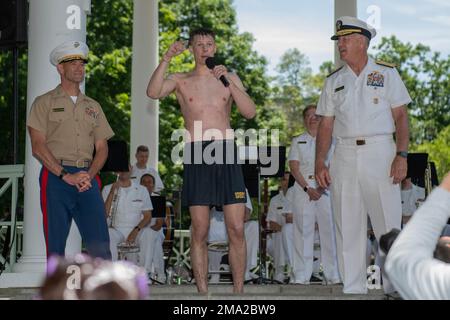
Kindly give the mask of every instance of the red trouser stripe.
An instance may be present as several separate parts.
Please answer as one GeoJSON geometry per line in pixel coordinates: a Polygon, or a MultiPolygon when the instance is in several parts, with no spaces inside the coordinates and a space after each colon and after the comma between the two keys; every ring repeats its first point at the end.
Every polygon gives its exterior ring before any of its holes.
{"type": "Polygon", "coordinates": [[[44,166],[42,174],[40,190],[41,204],[41,208],[43,216],[44,236],[45,236],[46,248],[46,253],[48,257],[48,224],[47,203],[47,190],[48,178],[49,172],[44,166]]]}
{"type": "Polygon", "coordinates": [[[103,189],[102,188],[102,185],[101,180],[99,176],[100,175],[96,175],[95,180],[96,178],[97,184],[98,182],[99,190],[103,189]]]}

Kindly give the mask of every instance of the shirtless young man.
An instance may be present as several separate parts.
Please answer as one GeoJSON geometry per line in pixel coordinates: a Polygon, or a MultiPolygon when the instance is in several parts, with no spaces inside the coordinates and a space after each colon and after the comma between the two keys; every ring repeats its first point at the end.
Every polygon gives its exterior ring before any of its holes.
{"type": "Polygon", "coordinates": [[[166,79],[165,74],[172,58],[187,50],[185,45],[179,41],[172,44],[151,77],[146,93],[152,99],[161,99],[174,92],[180,105],[187,132],[187,142],[185,148],[185,155],[183,189],[183,204],[189,208],[192,222],[191,257],[197,288],[200,293],[207,293],[207,239],[209,227],[209,217],[210,205],[223,206],[229,241],[229,258],[232,271],[235,293],[242,293],[246,260],[246,246],[244,234],[244,222],[246,195],[241,166],[234,161],[231,165],[228,158],[225,163],[206,163],[203,157],[201,163],[189,161],[198,159],[200,153],[213,146],[216,151],[219,147],[224,157],[228,154],[235,155],[232,160],[236,160],[236,147],[233,136],[229,136],[231,105],[235,102],[241,115],[248,119],[254,118],[256,111],[256,107],[252,100],[246,93],[242,83],[236,74],[228,73],[224,65],[217,65],[210,71],[205,62],[208,57],[213,57],[216,52],[215,36],[212,31],[204,29],[192,31],[189,41],[189,51],[194,55],[195,67],[191,72],[170,74],[166,79]],[[219,78],[225,76],[230,85],[226,88],[219,78]],[[198,128],[198,123],[202,126],[201,138],[193,130],[198,128]],[[186,160],[186,150],[191,159],[186,160]],[[213,143],[211,132],[215,139],[213,143]]]}

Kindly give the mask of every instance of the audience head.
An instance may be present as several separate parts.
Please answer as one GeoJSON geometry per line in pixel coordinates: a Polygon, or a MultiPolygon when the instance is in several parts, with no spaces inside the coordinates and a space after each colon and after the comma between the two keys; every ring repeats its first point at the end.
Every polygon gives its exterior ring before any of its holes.
{"type": "MultiPolygon", "coordinates": [[[[439,260],[446,263],[450,263],[450,237],[446,236],[442,236],[444,237],[440,237],[437,244],[433,255],[435,259],[439,260]]],[[[399,234],[400,234],[400,230],[396,229],[392,229],[391,231],[381,237],[379,242],[381,250],[387,255],[391,247],[394,242],[399,234]]]]}
{"type": "Polygon", "coordinates": [[[381,236],[379,240],[379,244],[382,251],[387,255],[392,245],[396,239],[400,232],[400,230],[395,228],[393,229],[387,233],[381,236]]]}
{"type": "Polygon", "coordinates": [[[435,249],[434,253],[434,257],[437,259],[442,261],[446,263],[450,263],[450,237],[446,236],[440,238],[435,249]]]}
{"type": "Polygon", "coordinates": [[[47,276],[40,291],[40,298],[44,300],[135,300],[147,298],[148,293],[147,277],[144,270],[126,261],[119,261],[113,262],[96,258],[94,259],[85,255],[80,254],[69,260],[58,256],[53,256],[49,257],[47,265],[47,276]]]}

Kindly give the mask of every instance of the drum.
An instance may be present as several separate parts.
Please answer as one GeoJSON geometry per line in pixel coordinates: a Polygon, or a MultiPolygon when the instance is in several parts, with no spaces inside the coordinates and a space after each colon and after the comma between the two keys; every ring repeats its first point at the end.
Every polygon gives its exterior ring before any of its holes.
{"type": "Polygon", "coordinates": [[[218,242],[214,242],[208,243],[208,250],[216,252],[228,252],[229,246],[228,247],[228,242],[224,242],[216,241],[218,242]]]}
{"type": "Polygon", "coordinates": [[[139,257],[140,247],[133,243],[121,242],[123,243],[119,243],[117,247],[118,251],[118,260],[124,260],[138,264],[139,262],[139,257]]]}

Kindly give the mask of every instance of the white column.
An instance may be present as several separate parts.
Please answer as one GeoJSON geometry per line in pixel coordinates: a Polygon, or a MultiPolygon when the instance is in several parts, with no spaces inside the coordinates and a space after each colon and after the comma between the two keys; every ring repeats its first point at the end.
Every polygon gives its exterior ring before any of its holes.
{"type": "Polygon", "coordinates": [[[133,48],[131,102],[131,123],[130,134],[131,138],[130,147],[130,158],[132,165],[135,161],[135,152],[138,145],[145,145],[149,147],[149,165],[157,169],[158,159],[159,119],[159,113],[158,102],[147,97],[146,90],[151,73],[155,70],[158,64],[159,57],[158,50],[159,29],[158,18],[158,0],[134,0],[133,21],[133,48]]]}
{"type": "MultiPolygon", "coordinates": [[[[334,0],[334,13],[335,11],[333,26],[334,26],[333,30],[335,31],[335,24],[338,18],[344,16],[348,16],[357,17],[357,0],[334,0]]],[[[339,67],[344,63],[340,60],[340,56],[337,47],[337,41],[334,42],[336,42],[335,47],[335,51],[334,57],[335,67],[339,67]]]]}
{"type": "MultiPolygon", "coordinates": [[[[73,40],[86,41],[86,15],[90,10],[90,0],[29,0],[28,57],[27,106],[27,116],[29,113],[31,105],[36,97],[56,87],[61,81],[55,67],[49,63],[49,55],[52,49],[63,42],[73,40]]],[[[14,268],[14,273],[4,274],[0,278],[0,287],[32,287],[40,285],[45,273],[46,259],[45,244],[43,232],[42,214],[40,207],[40,199],[39,176],[41,165],[32,155],[31,145],[29,136],[27,133],[26,140],[24,189],[25,190],[24,205],[24,226],[23,255],[14,268]]],[[[71,240],[68,240],[67,250],[70,254],[80,249],[80,238],[76,231],[72,230],[71,240]]]]}

